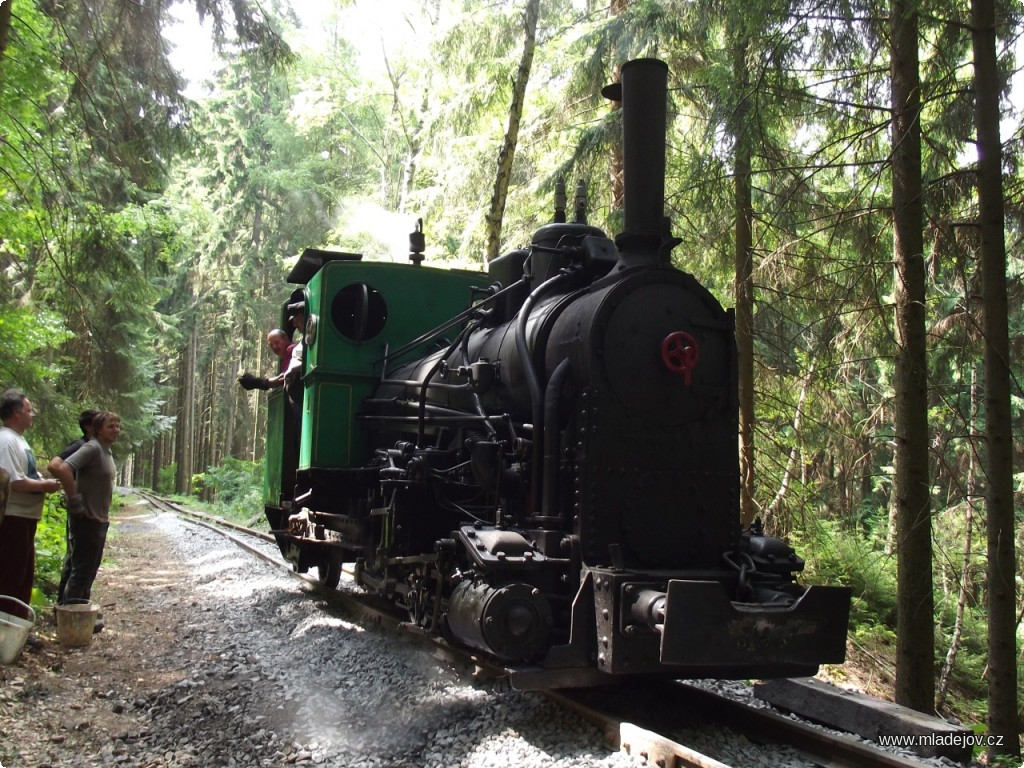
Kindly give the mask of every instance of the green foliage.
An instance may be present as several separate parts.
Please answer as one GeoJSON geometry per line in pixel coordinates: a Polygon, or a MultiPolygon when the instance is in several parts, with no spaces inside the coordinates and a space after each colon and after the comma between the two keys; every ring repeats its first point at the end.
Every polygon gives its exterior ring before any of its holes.
{"type": "MultiPolygon", "coordinates": [[[[0,358],[0,380],[16,385],[35,399],[39,399],[38,393],[47,398],[56,396],[51,382],[55,374],[59,375],[63,371],[67,361],[56,356],[52,351],[70,337],[58,313],[29,304],[21,306],[5,304],[0,300],[0,347],[6,351],[0,358]]],[[[40,414],[40,420],[45,424],[45,414],[40,414]]]]}
{"type": "Polygon", "coordinates": [[[35,554],[36,562],[32,604],[37,607],[44,607],[55,599],[60,580],[61,571],[66,550],[66,510],[63,505],[60,494],[48,494],[44,502],[43,515],[37,527],[35,543],[36,547],[35,554]]]}
{"type": "Polygon", "coordinates": [[[855,633],[864,624],[872,631],[895,632],[896,600],[896,558],[885,554],[882,544],[869,535],[846,531],[833,521],[819,520],[807,531],[792,535],[792,543],[808,561],[803,579],[809,583],[848,585],[852,589],[851,626],[855,633]]]}
{"type": "MultiPolygon", "coordinates": [[[[851,641],[874,657],[888,659],[896,654],[896,557],[884,553],[884,524],[879,528],[847,528],[839,520],[818,520],[804,532],[795,532],[790,541],[808,561],[801,579],[804,583],[838,584],[850,586],[853,594],[849,636],[851,641]]],[[[948,711],[967,723],[984,719],[987,691],[985,679],[988,670],[987,627],[986,607],[978,600],[984,589],[984,558],[980,551],[985,544],[976,540],[969,589],[969,601],[963,616],[956,663],[951,676],[951,693],[946,704],[948,711]]],[[[940,668],[952,641],[959,595],[960,561],[936,562],[934,603],[937,607],[936,624],[936,669],[940,668]]],[[[963,545],[965,517],[962,509],[945,511],[935,525],[936,549],[941,555],[945,546],[963,545]]]]}
{"type": "Polygon", "coordinates": [[[248,520],[262,510],[262,490],[263,468],[261,464],[227,457],[219,466],[208,468],[206,472],[197,477],[200,492],[210,488],[214,493],[214,507],[226,517],[248,520]]]}
{"type": "Polygon", "coordinates": [[[869,609],[860,600],[854,600],[849,637],[857,645],[877,653],[895,654],[896,644],[896,631],[891,627],[883,624],[875,623],[869,609]],[[859,614],[859,621],[853,618],[859,614]]]}
{"type": "Polygon", "coordinates": [[[157,494],[166,496],[172,494],[175,488],[175,480],[177,469],[177,463],[174,462],[159,469],[157,486],[154,490],[157,494]]]}
{"type": "Polygon", "coordinates": [[[123,446],[153,432],[156,360],[151,307],[159,295],[161,255],[168,231],[154,211],[144,211],[145,201],[159,190],[165,163],[161,161],[182,147],[181,103],[158,44],[146,46],[159,31],[157,5],[131,6],[119,17],[113,3],[100,6],[23,3],[12,18],[10,45],[5,53],[0,101],[0,222],[0,341],[9,352],[0,367],[5,381],[23,388],[41,408],[31,440],[50,453],[76,432],[77,412],[89,405],[119,411],[124,418],[123,446]],[[148,50],[163,63],[138,70],[146,85],[125,76],[148,50]],[[76,72],[66,61],[95,61],[96,66],[76,72]],[[84,24],[74,14],[93,14],[84,24]],[[102,37],[103,56],[94,55],[102,37]],[[104,37],[109,24],[118,32],[104,37]]]}

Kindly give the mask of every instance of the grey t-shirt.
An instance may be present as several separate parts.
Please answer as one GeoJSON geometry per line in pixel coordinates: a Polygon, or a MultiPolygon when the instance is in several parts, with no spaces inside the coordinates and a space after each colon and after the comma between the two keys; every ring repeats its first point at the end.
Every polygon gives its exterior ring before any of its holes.
{"type": "Polygon", "coordinates": [[[107,522],[112,498],[115,467],[110,449],[95,438],[88,442],[67,458],[66,463],[75,471],[77,488],[82,498],[87,517],[98,522],[107,522]]]}

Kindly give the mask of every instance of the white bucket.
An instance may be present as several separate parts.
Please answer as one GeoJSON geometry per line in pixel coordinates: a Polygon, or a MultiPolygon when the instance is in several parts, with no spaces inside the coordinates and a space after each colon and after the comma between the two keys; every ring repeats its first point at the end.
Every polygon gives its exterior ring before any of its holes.
{"type": "Polygon", "coordinates": [[[5,595],[0,595],[0,602],[12,602],[25,609],[29,612],[30,616],[29,620],[4,612],[0,610],[0,664],[12,664],[20,655],[35,620],[35,611],[28,605],[16,598],[5,595]]]}
{"type": "Polygon", "coordinates": [[[92,642],[99,606],[89,602],[82,603],[63,604],[55,606],[58,640],[62,645],[72,647],[88,646],[92,642]]]}

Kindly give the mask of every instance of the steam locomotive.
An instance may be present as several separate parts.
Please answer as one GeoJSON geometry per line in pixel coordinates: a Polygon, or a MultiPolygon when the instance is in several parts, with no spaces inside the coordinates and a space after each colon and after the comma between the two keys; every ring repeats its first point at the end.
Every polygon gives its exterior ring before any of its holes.
{"type": "Polygon", "coordinates": [[[355,583],[396,603],[419,630],[503,664],[520,689],[600,685],[631,676],[750,678],[812,675],[820,664],[844,660],[850,593],[845,587],[799,586],[795,578],[805,564],[785,542],[739,525],[735,319],[696,278],[671,266],[672,237],[663,211],[668,67],[656,59],[637,59],[622,66],[621,82],[604,90],[622,109],[625,185],[625,229],[613,240],[583,220],[566,221],[564,193],[559,195],[554,222],[537,230],[529,247],[507,253],[490,263],[487,274],[422,267],[422,233],[412,235],[412,264],[365,262],[357,255],[307,249],[288,277],[306,313],[300,419],[295,418],[282,390],[270,394],[264,510],[281,550],[301,573],[316,567],[321,582],[334,587],[344,563],[351,564],[355,583]]]}

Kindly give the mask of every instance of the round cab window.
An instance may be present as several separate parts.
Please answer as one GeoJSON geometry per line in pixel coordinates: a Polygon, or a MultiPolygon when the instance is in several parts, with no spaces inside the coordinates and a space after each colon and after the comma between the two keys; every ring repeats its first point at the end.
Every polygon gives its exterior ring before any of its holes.
{"type": "Polygon", "coordinates": [[[371,339],[382,331],[387,321],[387,305],[381,293],[370,285],[363,283],[353,283],[343,288],[336,294],[331,303],[331,320],[341,335],[350,340],[359,342],[371,339]]]}

